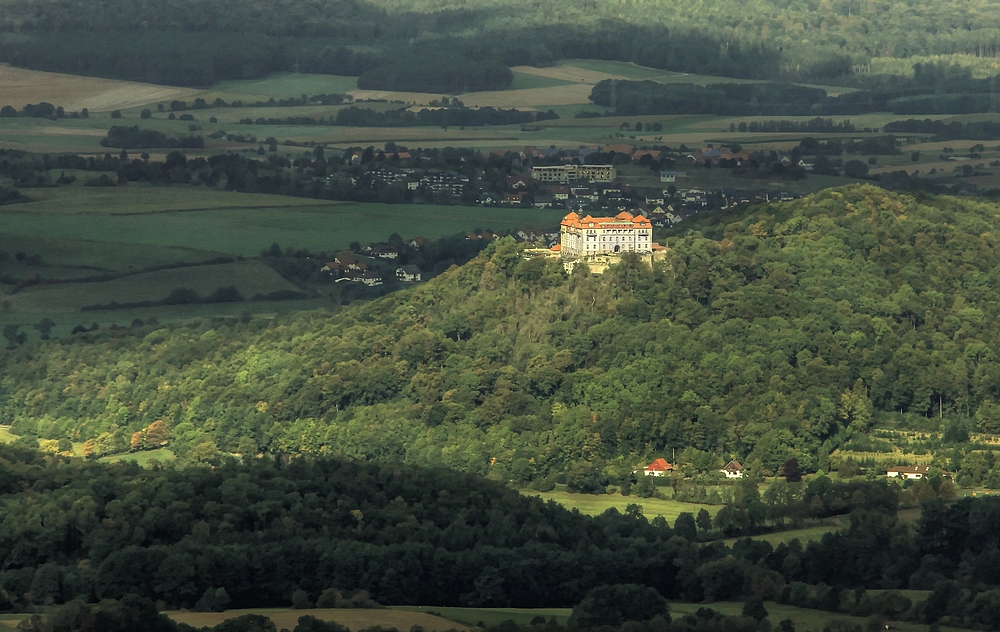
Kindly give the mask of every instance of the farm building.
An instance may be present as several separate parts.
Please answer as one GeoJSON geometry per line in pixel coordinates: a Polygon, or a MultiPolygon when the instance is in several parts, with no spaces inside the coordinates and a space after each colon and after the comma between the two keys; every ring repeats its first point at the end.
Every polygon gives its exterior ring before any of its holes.
{"type": "Polygon", "coordinates": [[[742,478],[745,474],[744,468],[737,460],[731,460],[725,467],[720,470],[727,478],[742,478]]]}
{"type": "Polygon", "coordinates": [[[662,476],[674,469],[673,465],[672,465],[663,458],[658,458],[650,463],[643,471],[644,475],[649,476],[655,476],[657,477],[662,476]]]}
{"type": "Polygon", "coordinates": [[[895,466],[887,470],[886,474],[887,478],[920,479],[925,477],[929,474],[930,466],[924,465],[905,465],[901,466],[895,466]]]}

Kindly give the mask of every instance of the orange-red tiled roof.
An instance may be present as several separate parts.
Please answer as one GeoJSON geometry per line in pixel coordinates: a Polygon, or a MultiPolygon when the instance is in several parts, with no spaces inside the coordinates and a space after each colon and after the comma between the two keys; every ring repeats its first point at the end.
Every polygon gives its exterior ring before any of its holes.
{"type": "Polygon", "coordinates": [[[645,469],[647,471],[669,471],[673,469],[673,466],[667,462],[664,458],[658,458],[648,465],[645,469]]]}
{"type": "Polygon", "coordinates": [[[633,228],[651,228],[651,223],[649,219],[637,214],[634,217],[625,210],[614,217],[593,217],[588,214],[581,219],[576,213],[571,213],[565,216],[560,225],[578,228],[610,228],[616,226],[621,226],[624,222],[628,222],[632,225],[626,227],[633,228]],[[605,226],[605,224],[610,224],[614,226],[605,226]],[[594,227],[589,225],[594,223],[594,227]]]}

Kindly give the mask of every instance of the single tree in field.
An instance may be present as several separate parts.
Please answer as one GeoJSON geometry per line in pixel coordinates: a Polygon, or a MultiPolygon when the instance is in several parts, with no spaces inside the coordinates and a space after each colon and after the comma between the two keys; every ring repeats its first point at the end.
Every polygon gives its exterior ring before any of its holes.
{"type": "Polygon", "coordinates": [[[782,467],[782,474],[788,483],[795,482],[800,482],[802,479],[802,470],[796,457],[793,457],[785,462],[782,467]]]}

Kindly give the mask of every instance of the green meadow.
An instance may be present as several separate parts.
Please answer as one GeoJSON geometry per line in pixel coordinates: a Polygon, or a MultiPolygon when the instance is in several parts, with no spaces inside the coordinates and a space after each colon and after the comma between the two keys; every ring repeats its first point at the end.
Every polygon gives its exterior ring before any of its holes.
{"type": "Polygon", "coordinates": [[[131,461],[135,462],[142,467],[148,467],[151,461],[157,461],[161,463],[173,460],[175,456],[173,452],[166,448],[159,448],[161,449],[151,450],[108,456],[100,458],[99,461],[107,463],[131,461]]]}
{"type": "Polygon", "coordinates": [[[714,516],[722,506],[682,502],[668,499],[642,498],[635,496],[622,496],[618,494],[605,494],[601,495],[579,494],[562,491],[543,492],[525,489],[521,493],[531,496],[536,496],[556,502],[570,509],[575,509],[586,515],[599,515],[612,507],[624,514],[628,506],[633,504],[642,507],[643,515],[650,519],[660,515],[672,525],[680,513],[687,512],[696,515],[702,507],[714,516]]]}
{"type": "Polygon", "coordinates": [[[394,232],[406,237],[436,238],[481,228],[501,230],[519,227],[555,227],[563,214],[560,210],[527,208],[521,209],[427,205],[397,205],[331,202],[316,200],[210,191],[181,187],[125,187],[99,189],[22,190],[28,197],[39,198],[36,202],[7,206],[0,210],[0,231],[10,234],[91,241],[112,244],[121,243],[192,249],[238,256],[256,256],[273,243],[316,251],[330,251],[346,248],[353,240],[364,244],[383,241],[394,232]]]}

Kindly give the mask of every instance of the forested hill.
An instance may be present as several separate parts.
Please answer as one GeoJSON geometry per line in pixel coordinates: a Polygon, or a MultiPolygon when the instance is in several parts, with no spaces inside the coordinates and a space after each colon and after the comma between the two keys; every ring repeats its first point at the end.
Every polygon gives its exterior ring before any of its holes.
{"type": "Polygon", "coordinates": [[[17,433],[91,440],[86,448],[94,454],[128,451],[133,434],[162,418],[171,428],[171,449],[194,460],[213,460],[222,451],[331,454],[371,460],[432,465],[526,481],[558,472],[623,473],[652,456],[691,447],[719,458],[740,457],[774,470],[793,455],[808,469],[848,437],[865,433],[877,416],[892,413],[970,415],[983,431],[1000,431],[1000,330],[997,326],[1000,216],[996,204],[946,197],[916,199],[868,186],[853,186],[725,217],[668,240],[669,256],[652,268],[631,260],[597,278],[580,268],[567,277],[559,263],[523,258],[514,242],[496,242],[470,263],[414,288],[334,313],[317,311],[265,321],[203,320],[195,324],[87,334],[6,351],[0,357],[0,412],[17,433]]]}
{"type": "Polygon", "coordinates": [[[906,70],[912,56],[963,55],[982,59],[982,69],[1000,50],[1000,7],[990,0],[905,0],[751,0],[737,5],[723,0],[697,0],[683,5],[645,0],[603,3],[592,0],[568,0],[556,4],[525,0],[274,0],[266,4],[252,0],[205,2],[138,3],[128,0],[49,1],[45,0],[0,0],[0,60],[29,68],[183,85],[209,85],[221,79],[244,79],[296,69],[303,72],[360,75],[362,87],[435,92],[504,89],[512,83],[508,65],[546,65],[565,58],[610,59],[674,71],[752,78],[824,82],[867,68],[873,60],[897,59],[906,70]]]}

